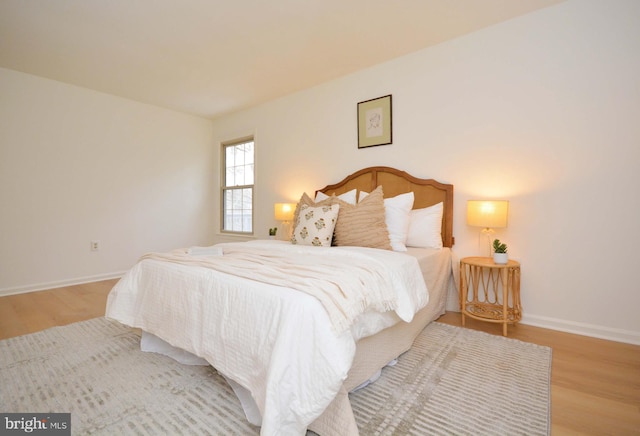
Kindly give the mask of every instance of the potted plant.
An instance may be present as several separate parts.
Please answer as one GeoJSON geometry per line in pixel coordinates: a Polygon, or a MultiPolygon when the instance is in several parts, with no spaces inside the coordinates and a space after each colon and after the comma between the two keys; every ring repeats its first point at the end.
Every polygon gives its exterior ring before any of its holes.
{"type": "Polygon", "coordinates": [[[507,246],[505,243],[501,243],[500,239],[494,239],[493,244],[494,253],[493,255],[494,263],[499,264],[508,264],[508,259],[507,246]]]}
{"type": "Polygon", "coordinates": [[[278,229],[276,228],[278,227],[272,227],[274,228],[269,228],[269,235],[270,239],[274,239],[276,235],[278,229]]]}

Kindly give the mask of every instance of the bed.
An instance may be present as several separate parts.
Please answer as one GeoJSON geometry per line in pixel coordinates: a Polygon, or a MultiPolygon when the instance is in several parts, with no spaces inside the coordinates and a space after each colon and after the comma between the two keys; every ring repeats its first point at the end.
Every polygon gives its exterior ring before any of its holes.
{"type": "MultiPolygon", "coordinates": [[[[318,190],[311,205],[342,204],[343,213],[348,207],[336,200],[354,195],[363,203],[372,204],[381,189],[386,203],[409,193],[413,196],[411,217],[419,221],[426,210],[431,220],[437,215],[440,247],[407,247],[405,252],[348,246],[322,247],[278,241],[259,241],[216,245],[210,250],[219,250],[232,260],[230,265],[221,266],[217,256],[197,256],[187,250],[146,256],[125,275],[109,294],[106,316],[143,331],[143,337],[153,338],[193,359],[203,359],[225,376],[240,399],[249,420],[261,426],[261,434],[303,434],[308,429],[321,435],[358,435],[358,430],[348,398],[348,392],[372,380],[381,369],[411,347],[415,338],[426,325],[444,313],[448,292],[453,286],[451,259],[452,233],[453,186],[428,179],[419,179],[399,170],[387,167],[369,167],[352,174],[340,182],[318,190]],[[331,281],[342,289],[355,273],[347,267],[366,269],[371,279],[360,279],[369,288],[381,288],[379,301],[371,297],[370,306],[350,316],[342,305],[340,310],[329,310],[315,290],[317,285],[301,290],[309,283],[316,283],[318,271],[333,271],[331,281]],[[294,274],[274,274],[282,268],[280,262],[291,262],[290,257],[314,259],[294,274]],[[248,273],[241,262],[259,255],[261,266],[248,273]],[[405,295],[390,306],[387,288],[393,288],[392,295],[405,295]],[[378,286],[376,279],[389,281],[394,286],[378,286]]],[[[349,230],[344,237],[348,239],[354,232],[349,230]]],[[[357,210],[360,203],[356,203],[350,210],[357,210]]]]}

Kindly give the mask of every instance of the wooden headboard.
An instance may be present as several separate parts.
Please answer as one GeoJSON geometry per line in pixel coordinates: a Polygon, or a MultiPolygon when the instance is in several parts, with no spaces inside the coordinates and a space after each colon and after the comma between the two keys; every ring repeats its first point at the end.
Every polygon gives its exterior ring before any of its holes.
{"type": "Polygon", "coordinates": [[[453,225],[453,185],[440,183],[432,179],[423,179],[417,178],[403,171],[389,167],[377,166],[362,169],[348,176],[340,182],[325,187],[317,191],[330,195],[334,194],[338,195],[356,188],[359,195],[359,191],[372,192],[379,184],[383,186],[384,197],[392,197],[409,192],[414,191],[414,209],[424,208],[442,202],[444,207],[442,229],[443,246],[452,247],[454,243],[454,238],[452,233],[453,225]]]}

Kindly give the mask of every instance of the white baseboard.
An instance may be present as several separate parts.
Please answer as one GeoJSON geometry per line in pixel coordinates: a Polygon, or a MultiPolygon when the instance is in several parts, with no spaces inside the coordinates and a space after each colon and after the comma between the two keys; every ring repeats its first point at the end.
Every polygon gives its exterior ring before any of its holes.
{"type": "Polygon", "coordinates": [[[524,314],[521,322],[525,324],[570,333],[630,344],[640,345],[640,332],[613,328],[598,325],[569,321],[553,318],[535,315],[528,315],[524,314]]]}
{"type": "Polygon", "coordinates": [[[6,288],[0,289],[0,297],[3,296],[13,295],[51,289],[99,281],[122,277],[126,271],[122,271],[120,272],[115,272],[77,278],[51,282],[27,285],[18,287],[6,288]]]}
{"type": "MultiPolygon", "coordinates": [[[[576,322],[541,316],[523,314],[523,318],[519,323],[533,326],[580,335],[613,341],[627,343],[635,345],[640,345],[640,332],[618,329],[597,325],[576,322]]],[[[459,307],[454,307],[453,304],[447,304],[447,311],[460,312],[459,307]]]]}

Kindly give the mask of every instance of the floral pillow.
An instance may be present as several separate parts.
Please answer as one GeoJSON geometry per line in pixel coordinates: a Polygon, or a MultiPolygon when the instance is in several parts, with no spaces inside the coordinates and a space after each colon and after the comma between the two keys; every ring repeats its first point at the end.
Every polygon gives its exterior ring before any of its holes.
{"type": "Polygon", "coordinates": [[[337,221],[340,204],[315,206],[311,206],[307,204],[300,204],[295,228],[291,240],[293,244],[320,246],[331,246],[334,230],[337,221]]]}
{"type": "Polygon", "coordinates": [[[305,192],[304,192],[296,206],[294,213],[293,224],[294,230],[298,224],[300,212],[300,208],[304,205],[315,207],[338,204],[338,198],[334,195],[322,200],[315,201],[305,192]]]}

